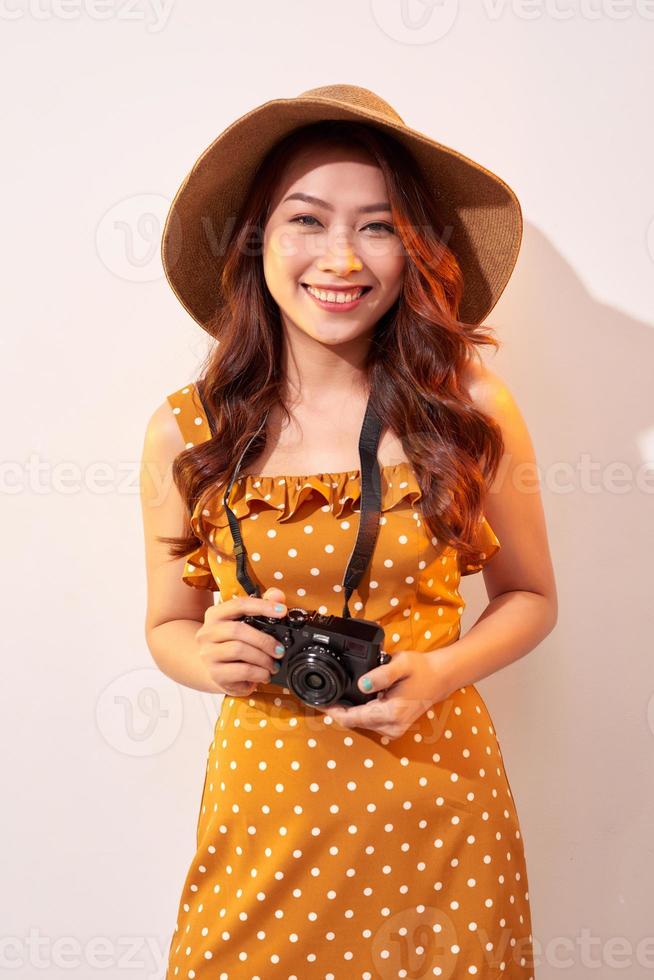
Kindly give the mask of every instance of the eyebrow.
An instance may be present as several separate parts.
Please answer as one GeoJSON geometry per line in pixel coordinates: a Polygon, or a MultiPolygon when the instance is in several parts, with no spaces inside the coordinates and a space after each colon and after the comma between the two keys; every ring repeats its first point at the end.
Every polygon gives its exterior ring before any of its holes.
{"type": "MultiPolygon", "coordinates": [[[[331,211],[335,210],[332,205],[314,196],[300,192],[296,192],[286,197],[282,203],[292,200],[299,200],[322,207],[331,211]]],[[[357,210],[361,213],[368,213],[384,211],[391,213],[390,205],[387,201],[363,206],[357,210]]]]}

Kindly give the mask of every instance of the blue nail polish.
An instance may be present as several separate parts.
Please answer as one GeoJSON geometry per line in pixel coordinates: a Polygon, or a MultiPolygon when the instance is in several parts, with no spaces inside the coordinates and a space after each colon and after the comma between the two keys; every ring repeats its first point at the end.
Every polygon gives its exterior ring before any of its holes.
{"type": "Polygon", "coordinates": [[[362,685],[364,690],[369,692],[372,688],[372,680],[367,677],[362,680],[362,685]]]}
{"type": "Polygon", "coordinates": [[[279,603],[276,603],[274,607],[275,612],[280,613],[283,611],[283,604],[279,603]]]}

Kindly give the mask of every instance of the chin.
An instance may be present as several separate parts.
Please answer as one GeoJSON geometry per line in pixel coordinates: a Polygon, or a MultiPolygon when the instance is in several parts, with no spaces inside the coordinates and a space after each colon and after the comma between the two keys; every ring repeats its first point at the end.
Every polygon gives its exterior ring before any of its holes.
{"type": "Polygon", "coordinates": [[[352,341],[369,332],[370,328],[367,326],[350,322],[349,324],[340,326],[332,324],[316,325],[315,324],[302,328],[303,332],[320,342],[327,345],[335,345],[352,341]]]}

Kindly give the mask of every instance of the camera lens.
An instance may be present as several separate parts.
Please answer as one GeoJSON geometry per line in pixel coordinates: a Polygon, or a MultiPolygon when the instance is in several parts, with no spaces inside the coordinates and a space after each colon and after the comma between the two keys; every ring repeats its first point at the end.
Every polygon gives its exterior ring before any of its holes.
{"type": "Polygon", "coordinates": [[[307,686],[315,690],[321,690],[325,685],[325,680],[319,673],[312,672],[304,675],[303,680],[306,685],[307,686]]]}
{"type": "Polygon", "coordinates": [[[346,692],[348,685],[348,676],[344,666],[337,654],[322,644],[313,643],[295,652],[287,667],[287,684],[300,700],[309,705],[321,705],[330,704],[337,700],[346,692]]]}

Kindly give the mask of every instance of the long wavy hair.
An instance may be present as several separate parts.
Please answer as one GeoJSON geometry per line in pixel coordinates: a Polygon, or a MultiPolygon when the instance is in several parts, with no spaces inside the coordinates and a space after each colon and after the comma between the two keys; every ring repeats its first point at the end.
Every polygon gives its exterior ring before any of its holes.
{"type": "MultiPolygon", "coordinates": [[[[398,141],[375,127],[348,121],[323,121],[298,128],[279,141],[261,162],[227,245],[224,264],[216,288],[215,312],[206,327],[219,342],[211,347],[197,378],[216,430],[209,440],[181,451],[173,463],[173,479],[189,511],[182,536],[158,538],[169,546],[170,559],[186,556],[200,545],[189,519],[199,501],[203,510],[221,485],[224,493],[236,460],[260,426],[264,414],[276,403],[291,422],[280,368],[283,330],[279,309],[266,285],[260,249],[252,249],[252,234],[261,242],[277,178],[295,150],[317,145],[333,144],[364,147],[384,173],[396,233],[400,238],[406,260],[402,291],[395,302],[377,323],[364,368],[372,405],[383,424],[399,437],[422,490],[421,508],[427,525],[443,549],[449,545],[457,550],[462,561],[478,562],[482,554],[473,541],[483,514],[484,495],[498,468],[504,448],[500,425],[475,407],[461,383],[463,371],[478,345],[501,346],[490,329],[457,319],[464,284],[457,258],[445,243],[444,230],[432,196],[412,155],[398,141]]],[[[243,469],[263,451],[267,442],[264,426],[241,462],[243,469]]]]}

